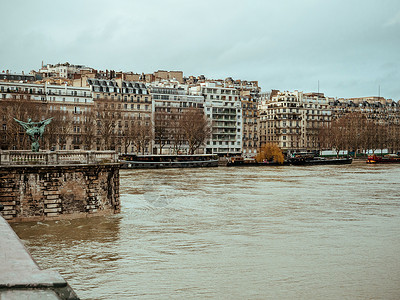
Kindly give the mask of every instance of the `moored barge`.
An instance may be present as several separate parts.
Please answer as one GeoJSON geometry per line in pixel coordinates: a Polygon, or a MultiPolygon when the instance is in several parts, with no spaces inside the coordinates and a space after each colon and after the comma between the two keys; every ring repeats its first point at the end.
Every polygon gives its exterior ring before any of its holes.
{"type": "Polygon", "coordinates": [[[218,156],[214,155],[205,154],[201,155],[142,155],[128,154],[120,155],[119,159],[122,169],[147,169],[170,168],[184,168],[207,167],[217,167],[219,162],[218,156]]]}
{"type": "Polygon", "coordinates": [[[254,159],[250,158],[237,157],[233,157],[228,161],[226,166],[231,167],[233,166],[238,167],[244,167],[249,166],[247,167],[254,166],[286,166],[291,164],[287,161],[282,162],[284,163],[280,163],[272,161],[268,161],[258,162],[254,159]]]}
{"type": "Polygon", "coordinates": [[[351,157],[341,158],[328,158],[316,156],[314,154],[308,153],[306,154],[294,154],[289,160],[290,164],[295,165],[335,165],[350,164],[352,163],[352,159],[351,157]]]}

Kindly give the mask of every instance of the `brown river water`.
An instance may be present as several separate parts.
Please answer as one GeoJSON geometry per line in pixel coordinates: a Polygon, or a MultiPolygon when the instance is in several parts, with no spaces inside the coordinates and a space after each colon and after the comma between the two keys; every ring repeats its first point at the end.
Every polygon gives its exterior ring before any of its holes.
{"type": "Polygon", "coordinates": [[[363,162],[356,162],[351,165],[341,166],[266,167],[152,170],[121,170],[121,213],[113,216],[65,221],[18,223],[12,225],[41,268],[58,270],[82,299],[319,299],[400,299],[400,165],[368,165],[363,162]]]}

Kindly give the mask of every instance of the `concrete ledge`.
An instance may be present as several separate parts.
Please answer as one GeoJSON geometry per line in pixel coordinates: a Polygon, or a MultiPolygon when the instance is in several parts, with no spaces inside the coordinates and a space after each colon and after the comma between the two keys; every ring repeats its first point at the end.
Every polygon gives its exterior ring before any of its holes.
{"type": "Polygon", "coordinates": [[[0,217],[0,299],[79,299],[75,293],[58,272],[51,270],[41,270],[25,247],[22,242],[4,218],[0,217]]]}

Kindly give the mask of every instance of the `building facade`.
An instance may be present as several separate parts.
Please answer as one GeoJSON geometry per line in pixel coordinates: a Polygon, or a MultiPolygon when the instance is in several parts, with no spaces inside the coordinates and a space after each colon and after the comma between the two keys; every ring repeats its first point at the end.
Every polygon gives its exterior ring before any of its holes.
{"type": "Polygon", "coordinates": [[[190,92],[195,95],[200,95],[204,97],[205,104],[204,105],[206,115],[211,129],[211,133],[210,137],[207,141],[206,152],[210,154],[217,154],[221,156],[241,155],[243,150],[242,145],[243,131],[242,110],[239,91],[234,88],[225,87],[218,82],[206,81],[190,87],[190,92]]]}
{"type": "Polygon", "coordinates": [[[248,95],[246,96],[241,96],[242,113],[243,127],[243,140],[242,144],[243,150],[243,156],[250,157],[255,157],[259,148],[259,125],[258,102],[258,98],[248,95]]]}
{"type": "Polygon", "coordinates": [[[153,143],[153,133],[152,118],[153,114],[152,105],[152,98],[148,91],[147,86],[143,83],[120,80],[92,79],[88,79],[88,83],[92,92],[95,104],[96,136],[96,149],[101,150],[108,149],[115,150],[120,153],[135,153],[148,154],[152,153],[153,143]]]}
{"type": "Polygon", "coordinates": [[[260,112],[260,139],[261,143],[276,143],[283,151],[288,153],[292,152],[314,150],[319,150],[320,146],[318,140],[318,129],[331,121],[332,113],[329,108],[329,99],[322,94],[314,93],[272,91],[268,98],[262,99],[259,106],[260,112]]]}
{"type": "Polygon", "coordinates": [[[373,121],[378,124],[387,126],[400,124],[400,107],[399,103],[394,101],[391,99],[386,99],[382,97],[359,97],[361,98],[337,99],[331,99],[329,102],[329,107],[332,112],[333,118],[338,118],[348,113],[357,112],[361,113],[366,116],[367,119],[373,121]]]}
{"type": "Polygon", "coordinates": [[[15,149],[21,146],[20,140],[23,135],[23,131],[15,123],[14,118],[21,118],[21,121],[26,121],[29,117],[36,122],[53,116],[52,122],[46,133],[48,145],[46,147],[56,150],[62,150],[85,149],[82,143],[82,128],[85,121],[85,116],[92,113],[93,107],[93,99],[89,88],[73,87],[66,85],[52,85],[31,83],[11,82],[4,82],[0,81],[0,93],[3,127],[2,148],[11,149],[15,149]],[[18,136],[12,137],[8,136],[16,133],[18,136]]]}
{"type": "MultiPolygon", "coordinates": [[[[180,122],[183,115],[188,109],[193,108],[200,109],[204,115],[204,97],[199,95],[190,95],[187,90],[187,86],[179,84],[179,82],[167,80],[151,84],[149,89],[153,100],[154,122],[153,121],[154,131],[154,146],[153,153],[164,154],[188,154],[189,148],[188,143],[183,132],[180,122]]],[[[205,152],[203,144],[196,152],[201,154],[205,152]]]]}
{"type": "Polygon", "coordinates": [[[44,77],[55,77],[72,79],[74,74],[78,73],[84,70],[85,70],[89,71],[93,69],[87,67],[83,65],[74,65],[67,63],[59,64],[61,63],[53,65],[52,64],[42,65],[38,72],[40,74],[44,77]]]}

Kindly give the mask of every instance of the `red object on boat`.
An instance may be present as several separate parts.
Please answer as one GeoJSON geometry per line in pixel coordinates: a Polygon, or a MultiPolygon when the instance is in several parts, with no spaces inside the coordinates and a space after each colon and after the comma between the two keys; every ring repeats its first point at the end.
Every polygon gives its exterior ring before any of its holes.
{"type": "Polygon", "coordinates": [[[376,163],[400,163],[400,157],[397,155],[393,154],[389,154],[382,157],[383,156],[378,156],[374,154],[369,156],[368,155],[367,163],[375,164],[376,163]]]}

